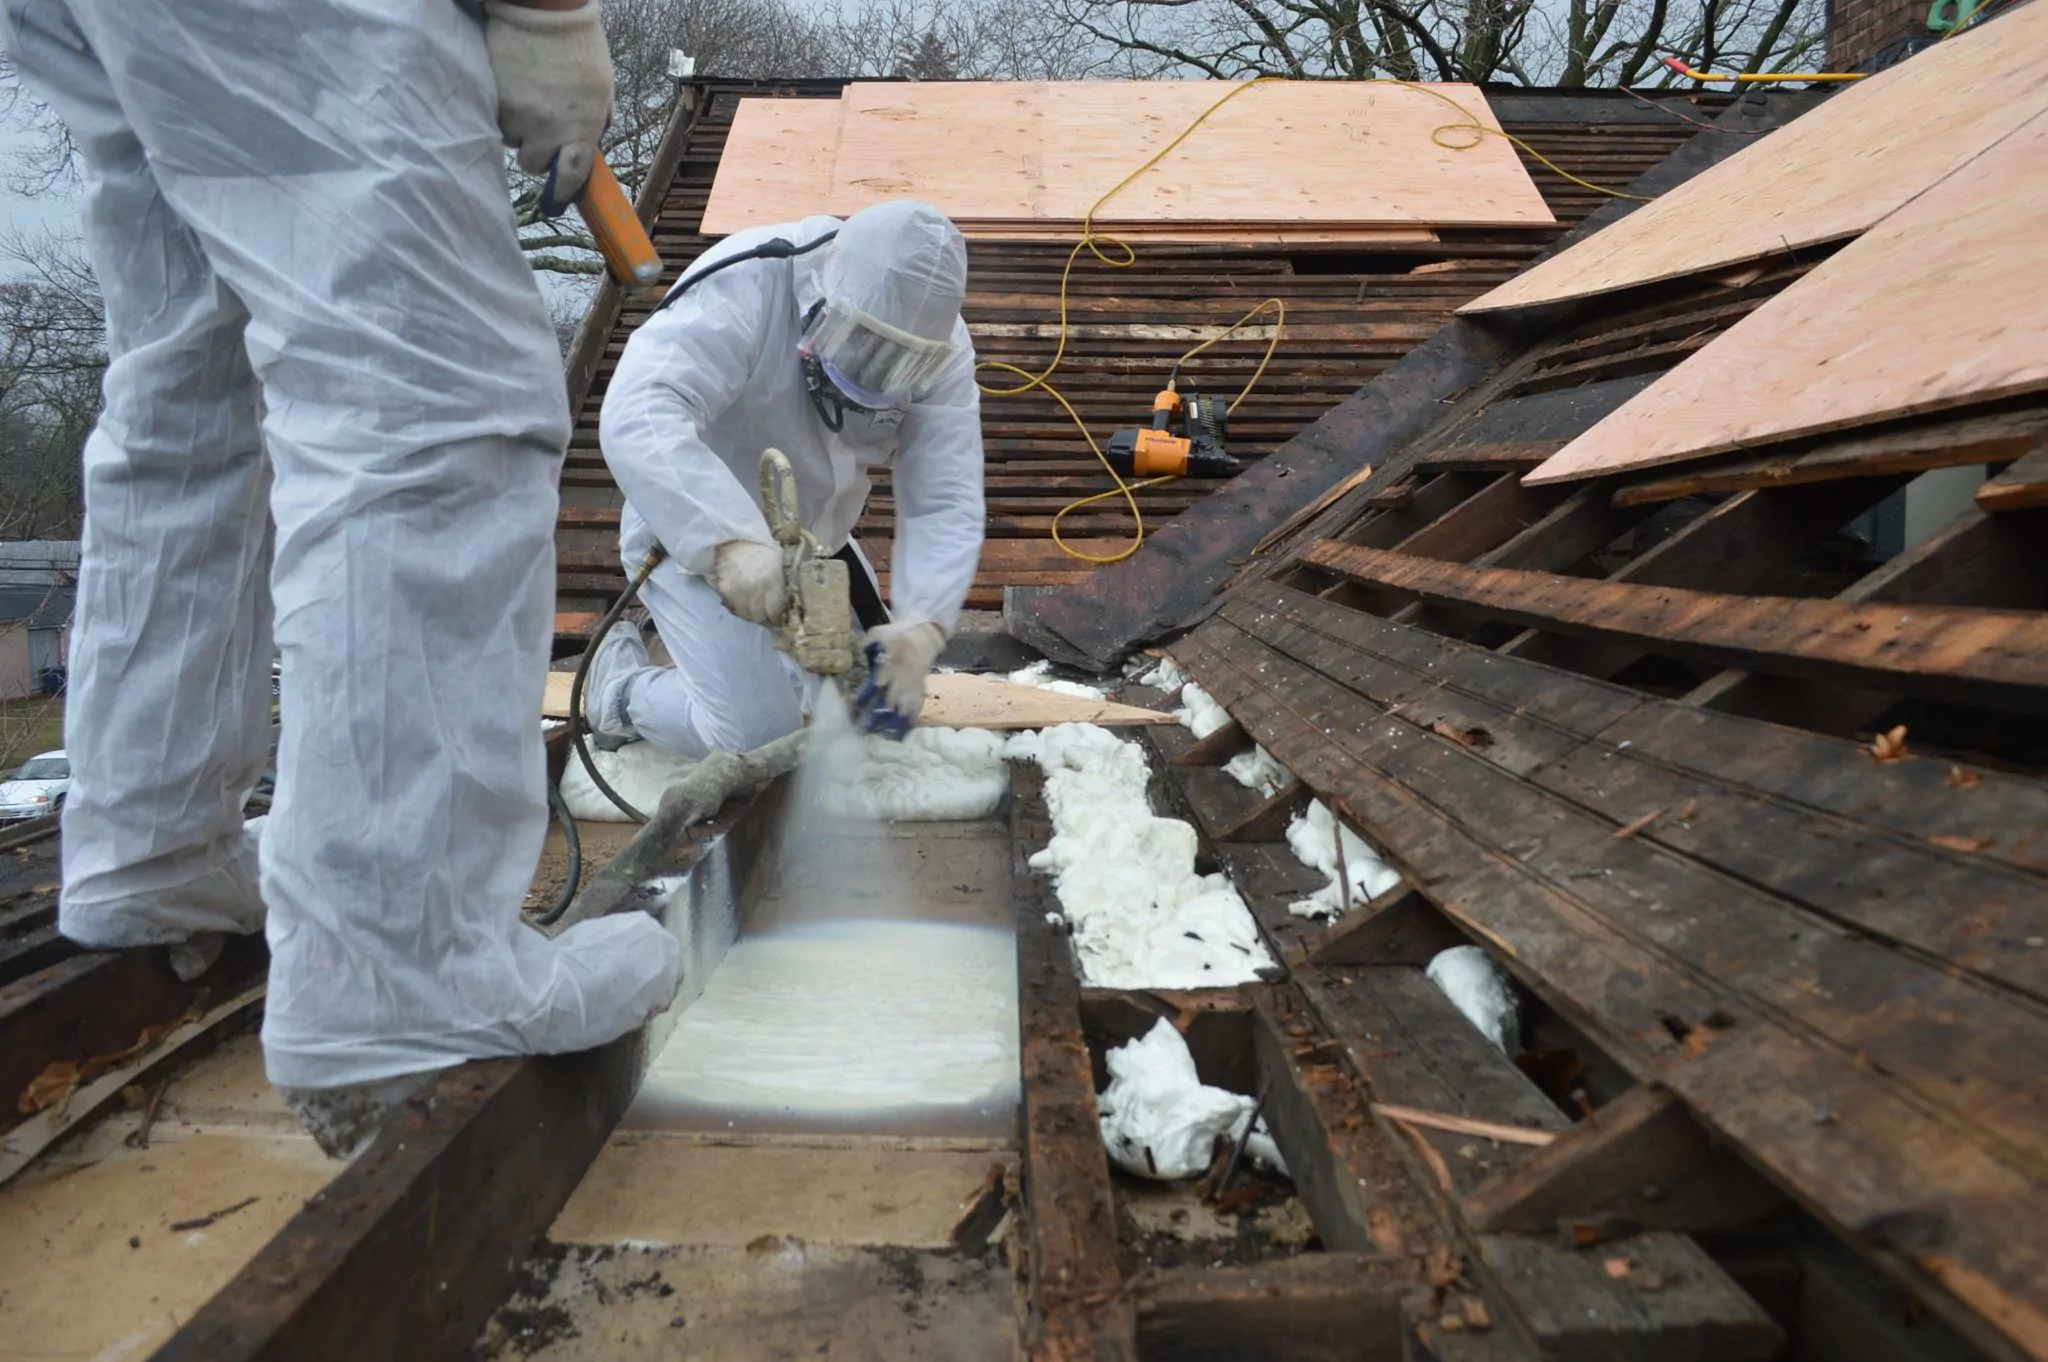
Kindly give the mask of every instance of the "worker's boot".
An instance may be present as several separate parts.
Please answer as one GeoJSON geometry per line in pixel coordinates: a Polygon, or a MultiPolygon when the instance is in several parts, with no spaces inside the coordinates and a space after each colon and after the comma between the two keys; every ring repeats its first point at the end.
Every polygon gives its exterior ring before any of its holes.
{"type": "Polygon", "coordinates": [[[642,631],[647,613],[635,607],[614,624],[598,644],[586,679],[585,718],[597,749],[610,752],[641,737],[628,716],[628,702],[632,683],[650,663],[642,631]]]}
{"type": "Polygon", "coordinates": [[[367,1083],[330,1088],[279,1088],[280,1094],[328,1157],[349,1161],[369,1146],[389,1118],[410,1101],[427,1093],[441,1076],[440,1069],[367,1083]]]}

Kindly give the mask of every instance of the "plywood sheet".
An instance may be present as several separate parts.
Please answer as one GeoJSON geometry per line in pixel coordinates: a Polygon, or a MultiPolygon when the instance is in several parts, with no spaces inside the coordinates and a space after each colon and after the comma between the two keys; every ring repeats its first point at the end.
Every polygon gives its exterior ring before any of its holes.
{"type": "MultiPolygon", "coordinates": [[[[1318,224],[1550,225],[1554,220],[1508,141],[1467,132],[1444,138],[1474,143],[1461,151],[1432,140],[1439,127],[1469,121],[1499,127],[1480,90],[1470,85],[1435,85],[1436,94],[1382,83],[1304,82],[1263,84],[1232,99],[1179,148],[1113,200],[1115,218],[1155,221],[1247,222],[1310,228],[1318,224]]],[[[1221,82],[853,83],[841,95],[842,129],[827,211],[841,215],[894,196],[924,197],[957,218],[1077,221],[1110,189],[1228,92],[1221,82]]]]}
{"type": "Polygon", "coordinates": [[[927,702],[917,722],[926,726],[1004,730],[1035,729],[1062,723],[1084,722],[1108,725],[1172,724],[1178,721],[1170,714],[1104,700],[1092,700],[1010,682],[996,676],[968,673],[934,674],[927,683],[927,702]]]}
{"type": "Polygon", "coordinates": [[[723,235],[754,226],[783,222],[824,212],[839,137],[840,113],[837,100],[798,98],[750,98],[740,100],[699,230],[706,235],[723,235]]]}
{"type": "MultiPolygon", "coordinates": [[[[930,677],[927,684],[927,702],[918,722],[925,726],[1006,730],[1033,729],[1060,723],[1085,722],[1109,725],[1171,724],[1177,721],[1169,714],[1103,700],[1097,701],[1012,683],[995,676],[965,673],[942,673],[930,677]]],[[[542,716],[557,719],[567,718],[573,673],[549,672],[542,716]]]]}
{"type": "Polygon", "coordinates": [[[2048,389],[2048,174],[2048,114],[2043,114],[1882,222],[1672,370],[1539,467],[1525,482],[1548,483],[1653,466],[1810,434],[2048,389]]]}
{"type": "Polygon", "coordinates": [[[1834,95],[1825,104],[1587,239],[1463,307],[1468,314],[1567,300],[1678,277],[1860,233],[2048,108],[2048,84],[2040,76],[2041,53],[2048,48],[2048,4],[2022,7],[1834,95]]]}

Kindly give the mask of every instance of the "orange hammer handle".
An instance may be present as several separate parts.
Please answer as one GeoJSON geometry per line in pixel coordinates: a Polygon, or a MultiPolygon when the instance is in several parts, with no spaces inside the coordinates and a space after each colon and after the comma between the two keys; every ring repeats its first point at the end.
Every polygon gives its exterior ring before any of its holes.
{"type": "Polygon", "coordinates": [[[652,286],[659,281],[663,264],[624,189],[602,156],[597,157],[577,205],[613,278],[624,286],[652,286]]]}

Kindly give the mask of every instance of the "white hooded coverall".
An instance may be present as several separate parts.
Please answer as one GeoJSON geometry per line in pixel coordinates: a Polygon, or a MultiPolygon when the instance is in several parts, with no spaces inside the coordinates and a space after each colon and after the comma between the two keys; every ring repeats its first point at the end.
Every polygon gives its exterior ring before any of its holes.
{"type": "Polygon", "coordinates": [[[218,0],[0,0],[17,68],[69,127],[84,159],[86,244],[105,296],[110,358],[103,415],[84,452],[86,523],[69,677],[62,931],[89,946],[134,945],[265,923],[272,957],[263,1041],[271,1080],[304,1089],[366,1083],[486,1056],[581,1049],[624,1033],[673,996],[680,948],[657,921],[638,914],[585,923],[552,942],[519,919],[547,825],[539,714],[552,625],[556,473],[569,434],[563,379],[546,309],[515,240],[490,66],[478,22],[450,0],[367,0],[255,5],[218,0]],[[241,800],[266,763],[273,610],[283,669],[277,795],[261,841],[243,832],[241,800]]]}
{"type": "Polygon", "coordinates": [[[676,663],[673,668],[645,668],[645,653],[614,635],[593,661],[591,714],[596,726],[622,711],[633,732],[685,757],[757,747],[800,727],[816,687],[774,643],[773,631],[732,616],[708,581],[718,545],[733,539],[774,544],[762,509],[757,465],[763,448],[779,448],[793,464],[801,518],[828,554],[847,543],[870,490],[869,468],[889,462],[895,517],[890,605],[894,623],[928,620],[951,632],[973,580],[984,536],[983,450],[972,344],[958,310],[966,279],[965,245],[945,217],[926,205],[897,200],[840,220],[824,216],[736,233],[706,253],[690,272],[776,237],[799,247],[837,229],[838,240],[804,256],[742,261],[701,279],[640,327],[630,339],[604,400],[600,435],[607,463],[628,499],[621,518],[622,559],[632,573],[658,539],[670,554],[640,593],[676,663]],[[797,349],[807,311],[829,291],[916,335],[953,335],[956,351],[944,370],[913,396],[894,431],[861,430],[861,417],[849,413],[844,434],[829,431],[807,394],[797,349]]]}

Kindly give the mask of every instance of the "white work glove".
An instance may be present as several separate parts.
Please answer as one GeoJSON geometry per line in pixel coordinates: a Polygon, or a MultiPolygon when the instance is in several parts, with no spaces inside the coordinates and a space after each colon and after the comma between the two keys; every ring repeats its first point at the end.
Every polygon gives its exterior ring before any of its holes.
{"type": "Polygon", "coordinates": [[[613,101],[612,66],[597,0],[569,10],[532,8],[505,0],[485,0],[485,40],[497,87],[499,124],[506,145],[516,149],[519,166],[529,174],[542,175],[556,162],[551,194],[556,203],[566,204],[581,192],[594,164],[613,101]]]}
{"type": "Polygon", "coordinates": [[[746,540],[730,540],[717,547],[710,581],[728,608],[737,618],[770,627],[782,624],[787,604],[783,570],[783,554],[778,548],[746,540]]]}
{"type": "Polygon", "coordinates": [[[930,620],[879,625],[867,635],[865,650],[869,663],[869,676],[855,696],[854,709],[864,729],[900,740],[906,735],[925,702],[925,683],[946,642],[945,631],[930,620]]]}

